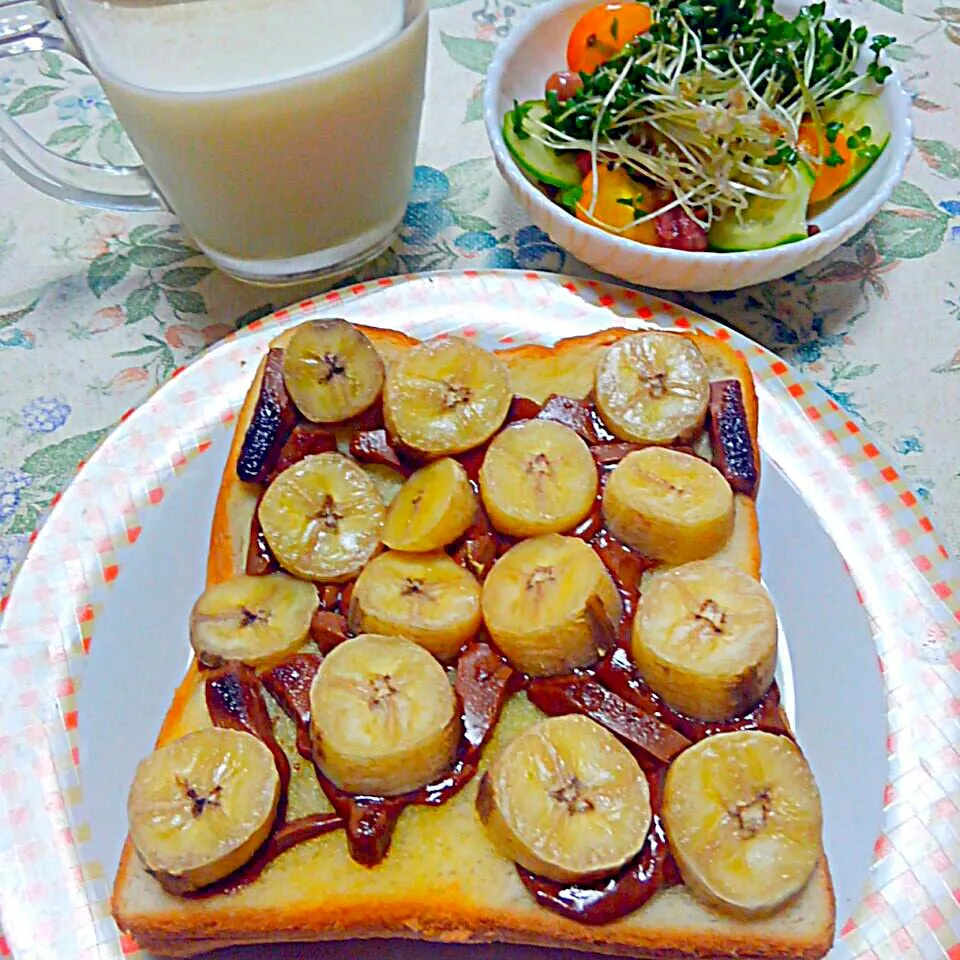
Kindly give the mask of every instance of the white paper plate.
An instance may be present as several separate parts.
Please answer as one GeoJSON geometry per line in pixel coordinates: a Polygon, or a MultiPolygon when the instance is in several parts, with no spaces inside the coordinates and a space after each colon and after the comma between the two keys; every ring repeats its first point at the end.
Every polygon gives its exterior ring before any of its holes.
{"type": "MultiPolygon", "coordinates": [[[[823,789],[827,851],[838,893],[839,939],[832,958],[867,957],[879,944],[900,944],[895,956],[940,957],[960,940],[960,916],[945,874],[960,857],[958,833],[948,829],[960,814],[953,803],[960,766],[956,750],[958,580],[911,493],[874,443],[825,394],[766,351],[722,326],[631,290],[536,274],[471,272],[382,281],[310,301],[254,324],[178,373],[101,444],[57,503],[15,581],[0,628],[0,921],[15,957],[103,958],[137,954],[136,943],[119,935],[109,915],[109,892],[126,829],[125,798],[137,761],[149,751],[189,658],[186,617],[203,584],[212,510],[237,411],[267,342],[285,326],[325,313],[400,329],[420,338],[455,331],[490,347],[555,339],[622,323],[694,326],[731,341],[749,360],[759,387],[764,474],[759,504],[765,578],[777,602],[787,646],[782,679],[800,740],[823,789]],[[914,879],[906,892],[896,885],[906,869],[914,879]]],[[[511,957],[544,955],[534,949],[390,944],[324,945],[323,957],[511,957]]],[[[271,955],[310,956],[300,945],[271,955]]],[[[254,949],[225,951],[222,956],[257,956],[254,949]]]]}

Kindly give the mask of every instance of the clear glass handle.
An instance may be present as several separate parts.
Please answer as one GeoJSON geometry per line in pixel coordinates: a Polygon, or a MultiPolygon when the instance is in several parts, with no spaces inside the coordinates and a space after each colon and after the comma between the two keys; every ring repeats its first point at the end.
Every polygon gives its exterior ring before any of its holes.
{"type": "MultiPolygon", "coordinates": [[[[130,211],[170,210],[159,190],[143,166],[124,166],[83,161],[58,154],[37,139],[0,107],[0,157],[13,172],[31,186],[57,199],[97,207],[130,211]]],[[[35,0],[16,0],[6,3],[0,1],[0,60],[50,51],[78,57],[77,51],[61,21],[35,0]]]]}

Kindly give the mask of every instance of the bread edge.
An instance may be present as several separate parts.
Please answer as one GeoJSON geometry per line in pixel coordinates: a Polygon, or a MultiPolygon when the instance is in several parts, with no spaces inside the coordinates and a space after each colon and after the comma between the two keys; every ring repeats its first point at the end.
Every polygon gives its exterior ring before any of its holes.
{"type": "MultiPolygon", "coordinates": [[[[558,918],[544,910],[533,925],[526,916],[521,926],[506,926],[503,917],[471,909],[468,916],[447,910],[444,917],[434,910],[429,917],[417,917],[418,901],[338,903],[324,912],[307,914],[298,908],[285,915],[283,910],[247,911],[232,929],[224,929],[226,918],[221,910],[204,936],[178,937],[178,921],[168,925],[157,915],[149,923],[126,922],[120,910],[119,893],[127,882],[135,852],[128,837],[125,842],[110,904],[120,929],[139,927],[138,944],[168,956],[190,956],[229,945],[395,937],[458,943],[505,942],[649,958],[653,960],[688,960],[722,955],[751,960],[770,960],[788,954],[792,960],[820,960],[833,941],[835,898],[828,866],[824,856],[809,884],[821,885],[829,906],[828,922],[811,931],[809,937],[768,937],[747,947],[744,941],[706,929],[694,937],[688,929],[641,930],[642,944],[628,937],[615,941],[603,936],[606,928],[576,924],[573,932],[559,929],[558,918]],[[370,915],[377,915],[377,924],[370,924],[370,915]]],[[[216,500],[207,567],[207,584],[226,580],[242,571],[246,554],[249,517],[258,494],[255,487],[238,479],[235,466],[258,399],[266,355],[260,362],[235,423],[231,445],[216,500]],[[238,511],[247,515],[237,524],[238,511]]],[[[740,380],[751,436],[758,438],[758,400],[752,374],[745,358],[725,342],[701,332],[670,331],[696,342],[712,367],[740,380]]],[[[559,340],[554,346],[531,344],[493,351],[510,365],[608,345],[639,331],[623,326],[559,340]]],[[[157,737],[156,746],[164,744],[201,677],[193,665],[178,688],[157,737]]],[[[396,330],[357,325],[382,352],[409,348],[421,342],[396,330]]],[[[759,580],[761,558],[755,501],[740,496],[739,503],[751,533],[751,562],[759,580]]],[[[284,347],[293,335],[295,325],[271,340],[269,348],[284,347]]]]}

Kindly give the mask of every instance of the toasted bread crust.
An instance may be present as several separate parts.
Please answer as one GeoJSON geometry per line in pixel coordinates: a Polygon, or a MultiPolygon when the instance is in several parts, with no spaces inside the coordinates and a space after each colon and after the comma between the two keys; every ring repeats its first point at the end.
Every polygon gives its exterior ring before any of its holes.
{"type": "MultiPolygon", "coordinates": [[[[489,909],[467,913],[452,906],[447,911],[425,910],[426,903],[415,896],[403,903],[384,903],[373,900],[336,901],[330,908],[286,910],[280,907],[263,911],[235,913],[224,911],[196,932],[203,935],[179,937],[179,919],[161,931],[159,925],[138,937],[139,946],[164,955],[189,956],[225,946],[255,943],[312,942],[327,940],[397,938],[464,944],[505,942],[568,949],[614,956],[642,957],[646,960],[716,960],[730,956],[742,960],[821,960],[830,944],[822,939],[804,941],[794,933],[755,929],[748,938],[730,932],[728,921],[711,930],[708,923],[698,929],[687,924],[669,925],[670,912],[682,914],[689,909],[689,895],[680,890],[659,895],[662,923],[656,930],[645,929],[640,937],[618,928],[611,938],[611,928],[579,925],[547,914],[547,920],[507,916],[489,909]]],[[[831,879],[823,862],[809,885],[832,897],[831,879]]],[[[796,910],[809,906],[801,900],[796,910]]]]}
{"type": "MultiPolygon", "coordinates": [[[[340,832],[311,841],[279,858],[254,884],[232,895],[194,901],[170,896],[145,872],[128,839],[123,851],[112,903],[118,925],[134,934],[141,946],[166,955],[187,956],[230,944],[384,937],[402,937],[449,942],[514,942],[667,960],[732,956],[745,960],[816,960],[825,954],[833,940],[834,896],[825,858],[795,901],[769,919],[745,921],[730,918],[703,905],[684,887],[661,890],[644,908],[613,924],[593,927],[568,920],[538,906],[522,887],[512,865],[491,846],[474,813],[475,781],[455,800],[428,813],[412,809],[404,813],[388,860],[371,871],[352,863],[340,832]]],[[[591,390],[595,358],[610,344],[636,330],[617,328],[561,341],[554,346],[528,345],[497,352],[509,368],[514,392],[542,402],[550,392],[582,397],[591,390]]],[[[243,571],[258,489],[237,479],[235,465],[258,397],[264,364],[260,364],[239,416],[216,504],[207,573],[208,583],[223,581],[243,571]]],[[[736,377],[740,381],[751,434],[757,437],[758,405],[752,376],[745,359],[721,340],[695,333],[685,333],[703,352],[713,379],[736,377]]],[[[158,746],[210,721],[203,703],[201,674],[193,664],[178,689],[158,737],[158,746]]],[[[760,555],[755,502],[738,494],[735,534],[723,554],[759,579],[760,555]]],[[[362,327],[386,361],[419,341],[393,331],[362,327]]],[[[526,699],[522,705],[509,704],[501,726],[524,725],[534,718],[526,699]]],[[[285,346],[293,331],[285,331],[270,346],[285,346]]],[[[496,752],[498,735],[510,735],[498,730],[488,752],[496,752]]]]}

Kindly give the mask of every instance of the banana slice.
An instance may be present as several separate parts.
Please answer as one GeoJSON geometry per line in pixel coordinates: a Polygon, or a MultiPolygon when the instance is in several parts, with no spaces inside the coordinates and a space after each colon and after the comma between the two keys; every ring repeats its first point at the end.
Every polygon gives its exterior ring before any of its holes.
{"type": "Polygon", "coordinates": [[[706,900],[739,915],[750,917],[768,913],[784,904],[807,884],[822,854],[822,819],[820,795],[809,765],[795,744],[786,737],[759,731],[744,731],[710,736],[683,752],[668,769],[663,796],[662,815],[671,850],[687,885],[706,900]]]}
{"type": "Polygon", "coordinates": [[[720,721],[745,714],[761,700],[773,680],[777,653],[777,624],[774,606],[765,588],[745,572],[729,564],[699,560],[652,577],[642,591],[632,629],[632,655],[642,679],[672,708],[693,717],[709,721],[720,721]]]}
{"type": "Polygon", "coordinates": [[[316,761],[325,775],[339,788],[357,794],[388,796],[402,794],[430,783],[452,766],[461,733],[453,689],[442,666],[422,646],[404,638],[365,634],[344,642],[326,656],[310,689],[311,725],[316,761]]]}
{"type": "Polygon", "coordinates": [[[351,631],[355,633],[374,633],[405,637],[416,642],[443,661],[453,660],[464,643],[475,635],[480,625],[480,586],[473,576],[443,552],[417,554],[388,551],[373,559],[359,576],[352,591],[348,619],[351,631]]]}
{"type": "Polygon", "coordinates": [[[605,485],[602,501],[603,515],[611,533],[645,556],[674,565],[708,557],[720,550],[729,539],[734,527],[734,500],[731,486],[715,467],[695,456],[662,447],[649,447],[629,454],[614,468],[605,485]]]}
{"type": "Polygon", "coordinates": [[[281,573],[275,573],[263,576],[239,576],[208,587],[195,603],[190,618],[190,639],[199,661],[209,667],[217,667],[228,661],[241,661],[253,667],[265,666],[294,652],[307,640],[313,615],[319,607],[319,597],[315,585],[281,573]]]}
{"type": "Polygon", "coordinates": [[[385,512],[382,499],[375,483],[361,467],[344,455],[333,452],[307,457],[278,476],[261,499],[258,516],[269,546],[283,568],[301,577],[321,582],[341,582],[355,576],[378,550],[385,512]]]}
{"type": "Polygon", "coordinates": [[[579,538],[550,534],[520,542],[498,559],[484,581],[481,596],[481,607],[486,627],[501,650],[517,667],[532,677],[561,674],[591,664],[599,658],[601,649],[609,641],[622,616],[622,602],[612,578],[595,552],[579,538]]]}
{"type": "Polygon", "coordinates": [[[424,552],[440,549],[458,539],[470,526],[476,517],[478,502],[466,471],[460,463],[451,458],[442,458],[418,470],[410,476],[391,504],[386,517],[382,539],[388,547],[398,550],[424,552]]]}
{"type": "Polygon", "coordinates": [[[282,369],[284,383],[296,406],[307,419],[320,423],[336,423],[356,416],[369,408],[380,396],[384,380],[384,365],[378,353],[368,338],[351,324],[341,319],[312,320],[298,327],[284,353],[282,369]]]}
{"type": "Polygon", "coordinates": [[[644,332],[625,337],[612,345],[599,362],[595,375],[595,402],[601,418],[609,430],[621,439],[638,443],[667,443],[693,438],[703,428],[709,400],[709,377],[707,367],[700,350],[686,337],[665,332],[644,332]]]}
{"type": "Polygon", "coordinates": [[[244,732],[213,727],[197,730],[154,751],[139,764],[127,801],[131,840],[146,869],[169,891],[178,895],[214,883],[238,869],[254,855],[271,831],[280,798],[280,781],[270,750],[257,738],[244,732]]]}
{"type": "Polygon", "coordinates": [[[398,471],[383,464],[364,464],[362,468],[372,480],[381,496],[385,506],[388,508],[405,482],[405,476],[398,471]]]}
{"type": "Polygon", "coordinates": [[[573,714],[547,719],[523,731],[499,753],[480,782],[476,809],[495,843],[505,855],[535,874],[560,882],[597,879],[613,873],[635,856],[645,841],[652,819],[649,784],[637,761],[612,733],[588,718],[573,714]]]}
{"type": "Polygon", "coordinates": [[[487,449],[479,474],[480,489],[484,505],[493,524],[498,530],[511,536],[526,537],[565,531],[574,527],[589,514],[595,501],[598,482],[597,467],[587,445],[570,427],[551,421],[531,420],[508,427],[494,438],[487,449]]]}
{"type": "Polygon", "coordinates": [[[390,433],[408,447],[430,457],[437,457],[466,451],[488,440],[504,422],[511,402],[507,368],[497,356],[462,339],[452,337],[424,343],[400,355],[391,365],[387,373],[384,391],[384,419],[390,433]]]}

